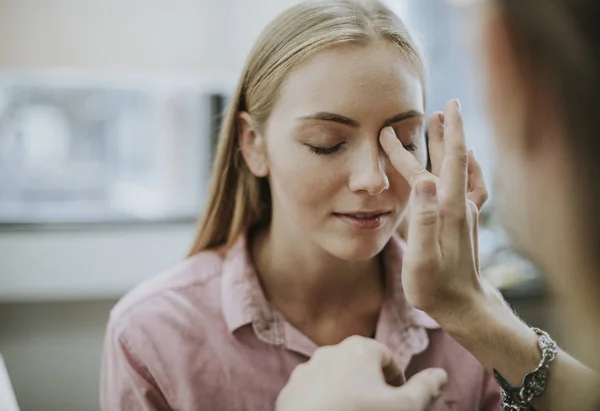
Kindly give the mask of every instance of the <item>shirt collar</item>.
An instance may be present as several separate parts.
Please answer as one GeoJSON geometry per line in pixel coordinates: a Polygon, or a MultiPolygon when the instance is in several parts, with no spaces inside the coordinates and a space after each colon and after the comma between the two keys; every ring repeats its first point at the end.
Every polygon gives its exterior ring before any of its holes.
{"type": "Polygon", "coordinates": [[[246,236],[242,235],[225,253],[222,271],[222,283],[221,292],[223,313],[228,329],[232,333],[245,325],[252,324],[256,335],[261,340],[268,343],[279,345],[283,343],[282,318],[267,301],[248,252],[246,236]]]}
{"type": "Polygon", "coordinates": [[[252,302],[252,288],[247,273],[248,269],[246,261],[246,244],[245,237],[241,236],[237,242],[224,253],[221,284],[221,297],[223,314],[229,331],[233,332],[244,325],[249,324],[252,320],[252,310],[250,309],[252,302]]]}
{"type": "MultiPolygon", "coordinates": [[[[225,253],[222,272],[222,299],[223,313],[228,328],[231,333],[244,326],[252,324],[256,335],[260,340],[273,345],[281,345],[305,355],[310,356],[316,347],[306,343],[307,338],[285,321],[282,317],[267,301],[248,252],[246,237],[241,235],[237,242],[225,253]]],[[[392,348],[400,365],[406,366],[411,357],[425,350],[429,344],[429,340],[426,329],[436,329],[440,326],[425,313],[410,306],[404,294],[401,281],[402,256],[406,243],[396,234],[384,248],[383,255],[387,294],[377,327],[376,338],[392,348]]]]}

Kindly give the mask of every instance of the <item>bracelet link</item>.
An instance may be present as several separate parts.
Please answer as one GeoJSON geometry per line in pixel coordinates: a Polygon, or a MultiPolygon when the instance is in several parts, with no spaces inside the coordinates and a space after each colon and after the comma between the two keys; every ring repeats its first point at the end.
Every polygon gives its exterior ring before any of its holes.
{"type": "Polygon", "coordinates": [[[536,369],[526,374],[521,387],[512,387],[494,368],[494,376],[502,388],[504,397],[501,405],[503,411],[525,411],[533,409],[531,405],[534,398],[542,394],[545,390],[548,383],[549,371],[550,365],[555,358],[558,351],[558,348],[554,340],[544,331],[538,328],[531,328],[539,336],[538,340],[538,344],[542,357],[536,369]]]}

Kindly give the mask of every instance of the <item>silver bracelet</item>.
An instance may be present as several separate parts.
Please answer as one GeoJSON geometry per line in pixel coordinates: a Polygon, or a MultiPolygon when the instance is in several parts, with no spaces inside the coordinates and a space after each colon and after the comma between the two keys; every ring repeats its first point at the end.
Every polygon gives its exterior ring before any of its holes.
{"type": "Polygon", "coordinates": [[[525,375],[522,386],[518,387],[512,387],[500,374],[495,368],[494,375],[496,380],[500,385],[503,391],[502,411],[524,411],[533,410],[531,402],[545,391],[548,382],[549,368],[558,351],[558,347],[554,340],[544,331],[536,328],[531,329],[539,335],[538,344],[542,357],[536,369],[525,375]]]}

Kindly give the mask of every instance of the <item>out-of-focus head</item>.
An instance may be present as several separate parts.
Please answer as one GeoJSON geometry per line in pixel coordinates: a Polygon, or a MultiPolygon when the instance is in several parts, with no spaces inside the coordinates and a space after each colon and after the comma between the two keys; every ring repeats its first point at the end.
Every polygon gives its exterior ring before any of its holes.
{"type": "Polygon", "coordinates": [[[585,300],[585,290],[600,289],[600,252],[600,142],[595,125],[600,117],[600,24],[600,3],[596,0],[499,0],[486,8],[482,48],[486,64],[488,105],[494,126],[497,158],[496,185],[498,192],[495,197],[511,237],[519,249],[541,266],[554,289],[568,296],[575,305],[585,300]]]}

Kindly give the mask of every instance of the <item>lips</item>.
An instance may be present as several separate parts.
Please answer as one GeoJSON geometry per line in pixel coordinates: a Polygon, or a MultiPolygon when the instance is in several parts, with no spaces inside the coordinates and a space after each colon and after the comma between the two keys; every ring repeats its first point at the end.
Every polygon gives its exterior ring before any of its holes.
{"type": "Polygon", "coordinates": [[[386,217],[391,213],[388,211],[356,211],[358,212],[342,213],[334,213],[334,216],[354,228],[362,230],[372,230],[380,228],[384,224],[386,217]]]}

